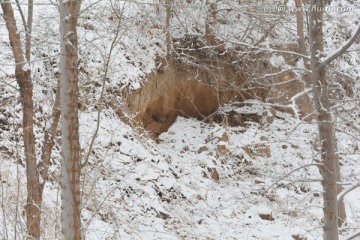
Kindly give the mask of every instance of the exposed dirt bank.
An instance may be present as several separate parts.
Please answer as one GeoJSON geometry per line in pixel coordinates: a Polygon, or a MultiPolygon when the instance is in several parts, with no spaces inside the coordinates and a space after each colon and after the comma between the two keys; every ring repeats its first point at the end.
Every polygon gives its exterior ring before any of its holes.
{"type": "MultiPolygon", "coordinates": [[[[125,97],[129,110],[136,114],[136,119],[155,137],[169,128],[175,121],[177,116],[192,117],[200,119],[206,118],[217,110],[219,106],[232,101],[242,102],[246,99],[260,99],[265,102],[276,103],[283,105],[289,104],[291,97],[303,90],[305,85],[301,75],[297,75],[290,71],[282,75],[280,68],[272,66],[269,60],[274,56],[269,53],[265,54],[261,53],[243,56],[223,52],[218,49],[211,50],[185,51],[181,53],[187,57],[177,56],[159,60],[157,70],[148,75],[143,87],[137,91],[132,91],[125,97]],[[272,77],[264,77],[266,73],[272,77]]],[[[311,112],[311,106],[308,99],[298,98],[300,114],[304,116],[311,112]]],[[[296,59],[286,56],[283,61],[295,66],[296,59]]],[[[292,112],[291,108],[285,108],[281,110],[292,112]]],[[[192,47],[198,43],[191,40],[192,47]]],[[[296,52],[297,49],[290,49],[296,52]]],[[[185,49],[189,49],[185,44],[185,49]]]]}
{"type": "Polygon", "coordinates": [[[137,120],[141,121],[144,127],[155,136],[167,130],[174,122],[177,116],[194,117],[202,120],[217,110],[220,105],[230,101],[241,101],[246,98],[250,98],[250,93],[245,91],[239,90],[245,83],[245,75],[228,63],[229,59],[224,58],[216,58],[216,64],[207,62],[202,65],[189,64],[179,60],[164,60],[159,64],[163,65],[155,72],[148,76],[144,86],[139,90],[131,93],[126,97],[129,109],[133,112],[137,113],[137,120]]]}

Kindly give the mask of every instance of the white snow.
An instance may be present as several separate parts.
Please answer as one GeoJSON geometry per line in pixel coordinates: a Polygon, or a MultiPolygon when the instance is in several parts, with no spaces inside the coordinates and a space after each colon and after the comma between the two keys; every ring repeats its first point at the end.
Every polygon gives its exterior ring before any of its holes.
{"type": "Polygon", "coordinates": [[[23,71],[27,71],[31,70],[31,68],[29,63],[25,63],[22,68],[23,71]]]}
{"type": "MultiPolygon", "coordinates": [[[[139,90],[143,86],[146,75],[152,72],[158,64],[156,58],[165,55],[164,15],[163,6],[158,9],[147,1],[137,4],[131,1],[114,1],[112,7],[105,1],[84,0],[78,28],[79,44],[80,100],[84,106],[80,114],[80,124],[82,157],[86,155],[96,127],[98,106],[102,107],[99,132],[90,155],[89,163],[84,167],[81,180],[82,198],[82,222],[87,239],[292,239],[292,235],[300,235],[309,239],[322,239],[322,190],[319,171],[314,165],[319,158],[316,124],[306,123],[286,113],[270,110],[270,106],[257,101],[250,101],[242,107],[227,105],[218,110],[224,114],[233,111],[243,117],[253,115],[263,119],[257,122],[250,118],[234,127],[179,117],[174,125],[160,136],[158,145],[141,130],[125,124],[108,104],[110,100],[120,104],[119,91],[139,90]],[[99,98],[110,47],[119,23],[113,8],[124,13],[120,29],[120,35],[109,63],[108,76],[105,83],[107,93],[100,105],[99,98]],[[274,117],[274,123],[268,124],[263,116],[274,117]],[[219,174],[219,180],[212,177],[214,170],[219,174]],[[286,175],[298,167],[299,171],[286,175]],[[270,151],[270,156],[260,151],[270,151]]],[[[0,34],[0,86],[1,92],[0,123],[0,170],[2,186],[0,190],[3,207],[0,213],[0,237],[6,239],[23,238],[25,233],[25,218],[22,213],[26,200],[26,183],[21,122],[22,118],[18,87],[14,75],[15,66],[6,34],[0,34]]],[[[31,62],[34,86],[36,154],[40,156],[44,131],[51,123],[51,110],[55,98],[56,82],[59,72],[58,12],[55,6],[46,4],[35,6],[32,58],[44,60],[31,62]]],[[[265,33],[258,22],[251,17],[254,12],[252,6],[239,6],[236,1],[221,1],[220,21],[213,29],[220,38],[228,40],[225,47],[239,46],[249,47],[265,33]]],[[[358,132],[360,128],[359,113],[356,100],[344,104],[348,110],[337,114],[337,135],[344,187],[348,187],[359,182],[359,161],[360,157],[358,132]]],[[[60,157],[60,140],[56,139],[50,170],[50,179],[45,186],[43,207],[43,239],[61,239],[59,226],[60,216],[60,189],[59,185],[60,157]]],[[[173,20],[173,38],[181,38],[188,34],[203,36],[206,15],[204,1],[193,1],[193,5],[178,3],[179,10],[173,20]]],[[[329,12],[329,22],[324,22],[327,35],[324,54],[328,55],[340,46],[355,27],[355,21],[360,15],[357,7],[346,15],[329,12]],[[334,28],[335,21],[342,26],[334,28]]],[[[346,195],[347,224],[340,230],[343,238],[350,235],[360,228],[360,188],[346,195]]],[[[272,45],[291,41],[296,31],[293,16],[286,16],[290,20],[288,26],[276,25],[271,34],[256,50],[262,51],[272,45]]],[[[333,67],[350,77],[358,80],[360,72],[359,51],[350,51],[335,62],[333,67]]],[[[273,53],[269,61],[273,67],[288,69],[284,56],[273,53]]],[[[273,15],[261,26],[266,27],[279,20],[281,16],[273,15]]],[[[358,95],[359,83],[355,82],[352,90],[358,95]]],[[[332,5],[349,3],[345,1],[331,1],[332,5]]],[[[6,33],[5,25],[0,23],[0,32],[6,33]]],[[[21,21],[19,13],[15,12],[19,28],[21,21]]],[[[332,75],[330,80],[335,82],[339,78],[332,75]]],[[[301,58],[298,67],[304,68],[301,58]]],[[[358,42],[352,48],[359,49],[358,42]]],[[[30,69],[30,65],[26,64],[24,69],[30,69]]],[[[18,33],[24,34],[23,28],[18,33]]]]}

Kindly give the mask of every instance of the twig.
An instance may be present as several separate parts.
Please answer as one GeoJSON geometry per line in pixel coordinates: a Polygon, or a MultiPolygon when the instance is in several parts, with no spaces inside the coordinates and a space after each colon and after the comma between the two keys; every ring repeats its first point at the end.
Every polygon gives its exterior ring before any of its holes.
{"type": "Polygon", "coordinates": [[[316,68],[316,69],[320,69],[325,66],[326,66],[334,60],[340,56],[355,42],[357,38],[360,34],[360,26],[359,24],[356,31],[344,45],[339,48],[332,54],[326,57],[316,68]]]}
{"type": "MultiPolygon", "coordinates": [[[[106,60],[102,86],[101,93],[99,98],[99,102],[103,101],[103,97],[105,92],[105,85],[109,69],[111,59],[114,48],[119,37],[120,29],[122,21],[123,13],[123,9],[118,17],[118,23],[114,39],[113,40],[110,47],[109,54],[106,60]]],[[[100,105],[97,112],[97,119],[96,128],[94,134],[92,138],[84,161],[81,165],[81,170],[88,163],[92,149],[100,127],[101,113],[102,108],[100,105]]],[[[123,5],[123,7],[126,3],[126,0],[123,5]]],[[[124,9],[124,8],[125,7],[121,8],[124,9]]]]}
{"type": "Polygon", "coordinates": [[[15,0],[17,6],[20,14],[21,16],[22,22],[26,32],[27,32],[27,26],[24,13],[23,13],[19,0],[15,0]]]}
{"type": "Polygon", "coordinates": [[[304,168],[312,166],[323,166],[320,164],[313,163],[315,164],[310,164],[299,167],[284,175],[282,177],[276,181],[271,185],[264,191],[266,193],[267,192],[275,185],[286,177],[299,170],[303,168],[304,168]]]}
{"type": "MultiPolygon", "coordinates": [[[[296,56],[301,57],[305,60],[309,60],[311,59],[307,56],[296,52],[290,51],[278,50],[270,48],[265,48],[257,47],[253,45],[242,42],[239,42],[228,40],[227,41],[233,44],[238,45],[252,49],[257,50],[262,52],[277,53],[287,54],[296,56]]],[[[225,38],[224,40],[226,40],[225,38]]]]}
{"type": "Polygon", "coordinates": [[[271,77],[275,77],[289,72],[299,71],[303,71],[309,73],[311,73],[311,71],[305,68],[301,68],[295,67],[289,69],[283,70],[279,72],[269,74],[265,74],[261,77],[257,79],[259,79],[271,77]]]}
{"type": "Polygon", "coordinates": [[[360,236],[360,231],[358,232],[346,239],[346,240],[350,240],[355,239],[355,238],[360,236]]]}
{"type": "Polygon", "coordinates": [[[337,202],[339,203],[339,202],[343,201],[343,200],[345,196],[345,195],[359,187],[360,187],[360,181],[354,185],[350,186],[349,188],[345,189],[340,193],[339,194],[337,198],[337,202]]]}

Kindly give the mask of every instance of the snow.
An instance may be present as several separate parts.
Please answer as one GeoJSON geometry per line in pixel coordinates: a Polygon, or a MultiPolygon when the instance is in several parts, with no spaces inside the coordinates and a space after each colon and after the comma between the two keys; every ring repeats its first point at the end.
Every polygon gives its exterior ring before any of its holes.
{"type": "Polygon", "coordinates": [[[25,63],[22,68],[23,71],[27,71],[31,70],[31,68],[29,63],[25,63]]]}
{"type": "MultiPolygon", "coordinates": [[[[234,126],[179,117],[169,130],[160,135],[157,144],[140,129],[131,127],[122,121],[108,103],[119,99],[116,92],[138,90],[143,86],[147,75],[157,68],[156,58],[165,55],[165,36],[162,28],[164,13],[152,5],[123,1],[111,6],[124,13],[120,29],[120,34],[109,62],[110,47],[119,22],[107,1],[99,1],[92,7],[93,1],[83,1],[83,10],[79,22],[79,59],[81,99],[85,106],[80,112],[80,124],[82,156],[86,156],[96,128],[98,107],[103,106],[100,119],[100,128],[87,165],[83,168],[81,181],[82,201],[82,222],[87,239],[292,239],[292,235],[300,235],[310,239],[322,239],[322,189],[320,181],[321,177],[315,164],[319,157],[316,124],[303,122],[289,114],[273,110],[271,106],[257,101],[249,101],[243,105],[230,104],[219,109],[218,113],[227,114],[232,111],[243,116],[255,115],[262,119],[258,122],[250,118],[234,126]],[[105,98],[99,104],[99,97],[106,67],[105,62],[109,63],[105,98]],[[265,117],[274,117],[274,122],[268,123],[265,117]],[[274,219],[262,219],[262,215],[268,215],[274,219]],[[218,180],[213,174],[216,169],[218,180]]],[[[26,200],[26,186],[21,121],[21,107],[14,73],[15,67],[6,34],[1,34],[0,39],[0,84],[2,104],[0,108],[0,170],[2,187],[0,191],[4,206],[0,216],[0,237],[6,239],[14,239],[15,233],[25,236],[25,218],[21,213],[26,200]]],[[[59,70],[58,12],[54,5],[36,5],[32,58],[44,60],[31,62],[34,83],[35,117],[36,123],[35,130],[37,153],[40,157],[43,132],[51,123],[51,110],[55,98],[56,80],[59,70]]],[[[351,101],[345,106],[355,110],[339,113],[337,123],[343,182],[345,188],[360,182],[358,130],[360,126],[357,102],[351,101]]],[[[252,16],[251,9],[238,7],[236,1],[222,1],[222,9],[237,7],[236,11],[220,11],[219,16],[223,21],[214,27],[214,31],[223,39],[228,39],[226,47],[233,47],[240,43],[249,48],[264,33],[252,16]]],[[[50,171],[50,180],[45,184],[43,210],[43,229],[44,239],[60,239],[60,189],[59,185],[60,155],[60,140],[56,139],[50,171]]],[[[172,19],[174,38],[180,38],[188,34],[203,36],[206,14],[203,1],[193,1],[195,5],[185,5],[179,2],[178,16],[172,19]]],[[[326,56],[346,42],[345,36],[355,28],[354,18],[360,18],[359,9],[354,9],[348,16],[329,13],[343,27],[333,28],[333,22],[326,23],[326,56]]],[[[341,231],[342,237],[350,236],[360,225],[360,189],[358,188],[345,196],[347,215],[347,225],[341,231]]],[[[333,64],[341,72],[353,78],[359,78],[359,51],[350,51],[333,64]]],[[[293,38],[295,24],[286,29],[276,26],[273,32],[257,49],[262,51],[272,45],[286,42],[293,38]]],[[[269,60],[272,67],[288,69],[284,56],[273,53],[269,60]]],[[[281,17],[274,15],[263,26],[269,26],[281,17]]],[[[348,3],[345,1],[331,1],[331,5],[348,3]]],[[[301,69],[304,65],[301,58],[298,63],[301,69]]],[[[354,86],[354,92],[358,92],[358,82],[354,86]]],[[[352,49],[360,48],[357,42],[352,49]]],[[[0,30],[6,32],[3,23],[0,30]]]]}
{"type": "Polygon", "coordinates": [[[285,63],[285,61],[283,57],[281,56],[277,56],[274,54],[273,54],[270,59],[270,63],[271,63],[273,67],[277,68],[283,66],[285,63]]]}

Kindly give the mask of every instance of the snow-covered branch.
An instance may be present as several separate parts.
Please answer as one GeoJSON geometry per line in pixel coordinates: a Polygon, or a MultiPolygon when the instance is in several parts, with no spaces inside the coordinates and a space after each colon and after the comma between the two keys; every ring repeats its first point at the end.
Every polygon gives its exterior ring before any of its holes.
{"type": "Polygon", "coordinates": [[[327,65],[340,56],[352,45],[360,34],[360,25],[359,25],[356,31],[349,40],[345,42],[345,44],[329,55],[325,58],[323,60],[317,67],[317,69],[319,69],[327,65]]]}
{"type": "Polygon", "coordinates": [[[358,182],[354,185],[350,186],[349,188],[345,189],[339,194],[337,198],[339,203],[340,202],[341,202],[346,194],[347,194],[357,188],[360,187],[360,181],[358,182]]]}
{"type": "MultiPolygon", "coordinates": [[[[241,104],[258,105],[262,106],[273,107],[281,109],[292,109],[291,106],[286,105],[284,104],[268,103],[260,102],[256,100],[247,100],[243,102],[241,102],[241,104]]],[[[232,105],[234,105],[238,104],[238,102],[233,102],[232,105]]]]}
{"type": "Polygon", "coordinates": [[[305,90],[296,94],[290,99],[291,103],[290,107],[293,109],[295,116],[299,121],[300,118],[299,110],[296,104],[296,100],[300,97],[301,97],[307,94],[313,90],[312,88],[306,88],[308,89],[303,89],[305,90]]]}
{"type": "Polygon", "coordinates": [[[261,51],[272,53],[279,53],[292,55],[296,56],[301,57],[305,60],[309,60],[310,59],[308,56],[295,52],[291,51],[279,50],[271,48],[263,48],[259,47],[249,44],[243,42],[239,42],[228,40],[226,40],[227,42],[238,45],[246,47],[252,49],[256,50],[261,51]]]}
{"type": "Polygon", "coordinates": [[[19,64],[21,64],[19,65],[27,63],[29,64],[39,62],[44,62],[42,61],[46,60],[59,57],[59,54],[56,54],[52,55],[40,58],[37,58],[33,60],[29,61],[24,61],[17,63],[6,63],[2,62],[1,61],[0,66],[6,67],[4,66],[15,66],[19,64]]]}
{"type": "Polygon", "coordinates": [[[260,78],[260,79],[263,78],[275,77],[285,74],[289,72],[298,71],[303,71],[309,73],[311,73],[311,71],[310,71],[305,68],[304,68],[292,67],[294,68],[290,68],[279,72],[269,74],[265,74],[261,77],[260,78]]]}

